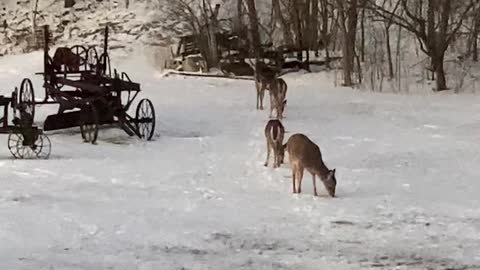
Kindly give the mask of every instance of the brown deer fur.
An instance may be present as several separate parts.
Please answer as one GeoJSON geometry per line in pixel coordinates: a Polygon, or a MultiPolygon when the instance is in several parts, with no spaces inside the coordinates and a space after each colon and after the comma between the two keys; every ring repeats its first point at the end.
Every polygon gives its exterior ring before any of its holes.
{"type": "Polygon", "coordinates": [[[285,146],[288,152],[290,164],[292,169],[293,193],[301,193],[301,187],[304,170],[305,169],[312,174],[314,191],[314,195],[318,196],[316,189],[316,183],[315,176],[319,176],[330,196],[334,197],[336,186],[335,169],[329,170],[323,162],[321,153],[319,147],[306,136],[302,134],[293,134],[288,140],[285,146]],[[298,189],[295,187],[298,183],[298,189]]]}
{"type": "Polygon", "coordinates": [[[283,119],[283,113],[287,102],[286,97],[287,89],[287,85],[285,81],[281,78],[276,78],[269,84],[270,96],[270,117],[274,116],[273,115],[273,112],[275,109],[276,113],[276,118],[279,119],[283,119]]]}
{"type": "Polygon", "coordinates": [[[270,90],[270,85],[277,75],[278,71],[270,67],[262,62],[256,62],[255,65],[254,73],[256,90],[257,94],[257,103],[256,108],[262,110],[263,110],[263,102],[264,94],[266,90],[270,90]]]}
{"type": "Polygon", "coordinates": [[[275,168],[280,167],[284,160],[284,153],[283,142],[285,131],[284,127],[280,121],[275,119],[276,120],[269,120],[265,128],[265,133],[267,148],[267,157],[264,166],[268,166],[268,162],[270,158],[270,153],[273,149],[274,158],[273,167],[275,168]]]}

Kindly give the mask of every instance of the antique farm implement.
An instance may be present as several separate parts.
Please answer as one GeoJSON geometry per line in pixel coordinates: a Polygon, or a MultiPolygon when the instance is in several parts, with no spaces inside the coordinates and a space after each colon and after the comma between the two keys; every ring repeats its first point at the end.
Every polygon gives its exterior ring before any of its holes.
{"type": "Polygon", "coordinates": [[[20,103],[24,105],[34,118],[35,111],[35,105],[44,104],[59,104],[58,112],[47,117],[44,123],[44,131],[65,129],[75,127],[80,127],[81,135],[85,142],[96,143],[99,127],[103,125],[115,125],[121,128],[130,136],[137,136],[142,139],[151,140],[155,131],[155,112],[152,102],[148,99],[141,99],[137,106],[134,115],[130,115],[128,112],[140,91],[140,84],[131,81],[127,73],[112,72],[108,52],[108,27],[105,28],[103,52],[99,54],[96,48],[77,45],[70,48],[64,47],[57,48],[52,58],[49,53],[50,36],[48,26],[43,29],[44,39],[43,43],[44,49],[44,71],[36,74],[43,76],[45,93],[43,100],[35,99],[35,94],[31,82],[19,94],[20,103]]]}
{"type": "MultiPolygon", "coordinates": [[[[42,130],[33,124],[33,115],[31,109],[32,107],[25,103],[19,102],[19,91],[16,87],[14,92],[13,90],[11,97],[0,96],[0,110],[3,106],[3,115],[0,115],[0,134],[8,134],[8,147],[12,155],[16,158],[48,158],[51,150],[51,143],[49,139],[42,131],[42,130]],[[13,114],[12,124],[9,124],[9,106],[12,108],[13,114]]],[[[24,94],[25,89],[32,86],[30,80],[24,79],[21,84],[20,93],[24,94]]]]}

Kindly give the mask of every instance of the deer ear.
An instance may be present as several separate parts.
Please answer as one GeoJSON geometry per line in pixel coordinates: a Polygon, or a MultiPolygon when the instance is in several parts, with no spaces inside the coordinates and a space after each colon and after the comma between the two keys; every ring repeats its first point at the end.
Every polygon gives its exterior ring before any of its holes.
{"type": "Polygon", "coordinates": [[[330,178],[330,179],[334,177],[335,175],[335,173],[336,169],[332,169],[334,170],[330,170],[328,174],[328,178],[330,178]]]}

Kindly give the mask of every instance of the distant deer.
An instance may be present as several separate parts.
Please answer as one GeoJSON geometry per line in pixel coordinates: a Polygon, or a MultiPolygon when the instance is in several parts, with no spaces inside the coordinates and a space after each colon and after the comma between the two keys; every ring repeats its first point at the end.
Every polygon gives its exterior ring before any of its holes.
{"type": "Polygon", "coordinates": [[[257,100],[256,109],[263,110],[263,101],[264,95],[266,90],[270,90],[270,85],[274,80],[277,74],[277,71],[269,67],[263,62],[257,62],[255,65],[254,73],[256,90],[257,94],[257,100]]]}
{"type": "Polygon", "coordinates": [[[276,113],[276,118],[279,119],[283,119],[283,113],[287,102],[286,97],[287,89],[287,85],[285,81],[281,78],[276,78],[269,84],[270,96],[270,117],[273,117],[273,112],[275,109],[276,113]]]}
{"type": "Polygon", "coordinates": [[[273,149],[274,158],[273,167],[275,168],[280,167],[284,160],[284,151],[283,142],[285,131],[284,127],[280,121],[276,119],[271,119],[273,120],[269,120],[265,128],[265,133],[267,148],[267,157],[264,166],[268,166],[268,164],[270,157],[270,153],[273,149]]]}
{"type": "Polygon", "coordinates": [[[266,80],[262,80],[262,79],[256,76],[255,80],[256,94],[257,99],[256,108],[258,110],[263,110],[263,102],[265,91],[268,90],[268,83],[266,80]]]}
{"type": "Polygon", "coordinates": [[[318,196],[316,189],[316,184],[315,175],[319,176],[330,196],[335,198],[335,191],[337,182],[335,176],[335,169],[329,170],[323,162],[320,148],[305,135],[299,133],[292,135],[284,146],[288,151],[290,163],[292,169],[293,193],[301,193],[301,187],[304,170],[305,169],[312,174],[314,191],[314,195],[318,196]],[[298,184],[298,189],[296,189],[296,184],[298,184]]]}

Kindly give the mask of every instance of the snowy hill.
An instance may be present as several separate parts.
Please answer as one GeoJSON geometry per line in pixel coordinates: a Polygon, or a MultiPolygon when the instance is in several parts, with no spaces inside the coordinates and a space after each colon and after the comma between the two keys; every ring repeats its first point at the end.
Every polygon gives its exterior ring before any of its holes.
{"type": "MultiPolygon", "coordinates": [[[[275,170],[263,166],[265,155],[264,127],[268,111],[255,111],[253,82],[246,81],[174,77],[162,78],[141,59],[136,58],[118,64],[120,69],[128,72],[133,80],[141,82],[144,90],[140,96],[153,99],[159,122],[155,141],[145,143],[129,138],[119,130],[101,130],[98,145],[83,144],[76,131],[49,133],[53,145],[51,160],[11,160],[4,135],[0,138],[0,269],[348,269],[470,269],[480,269],[480,196],[480,173],[478,169],[480,122],[480,97],[472,95],[398,95],[365,93],[331,86],[331,79],[318,74],[290,75],[285,78],[289,86],[285,125],[289,136],[297,132],[305,133],[320,145],[327,166],[337,169],[337,199],[328,198],[322,186],[319,197],[313,197],[310,176],[306,174],[301,195],[291,195],[291,174],[288,163],[275,170]]],[[[33,72],[41,69],[41,53],[0,58],[1,94],[8,94],[22,77],[33,77],[33,72]]],[[[56,111],[55,105],[38,107],[36,121],[41,124],[45,116],[56,111]]],[[[41,81],[35,77],[35,87],[40,94],[41,81]]]]}
{"type": "MultiPolygon", "coordinates": [[[[53,33],[53,39],[56,45],[100,45],[103,41],[103,28],[108,24],[111,29],[111,36],[110,43],[112,49],[122,49],[129,51],[135,47],[152,47],[165,46],[171,44],[181,31],[172,26],[172,22],[165,18],[159,1],[132,1],[128,9],[114,1],[99,2],[94,0],[78,1],[73,8],[64,8],[63,1],[48,0],[39,2],[39,13],[37,17],[37,25],[49,25],[53,33]]],[[[30,35],[32,24],[32,3],[27,0],[21,1],[8,1],[4,3],[4,9],[1,17],[8,25],[7,30],[0,26],[0,33],[3,32],[4,36],[0,41],[0,54],[15,53],[22,53],[27,51],[27,39],[30,35]]]]}

